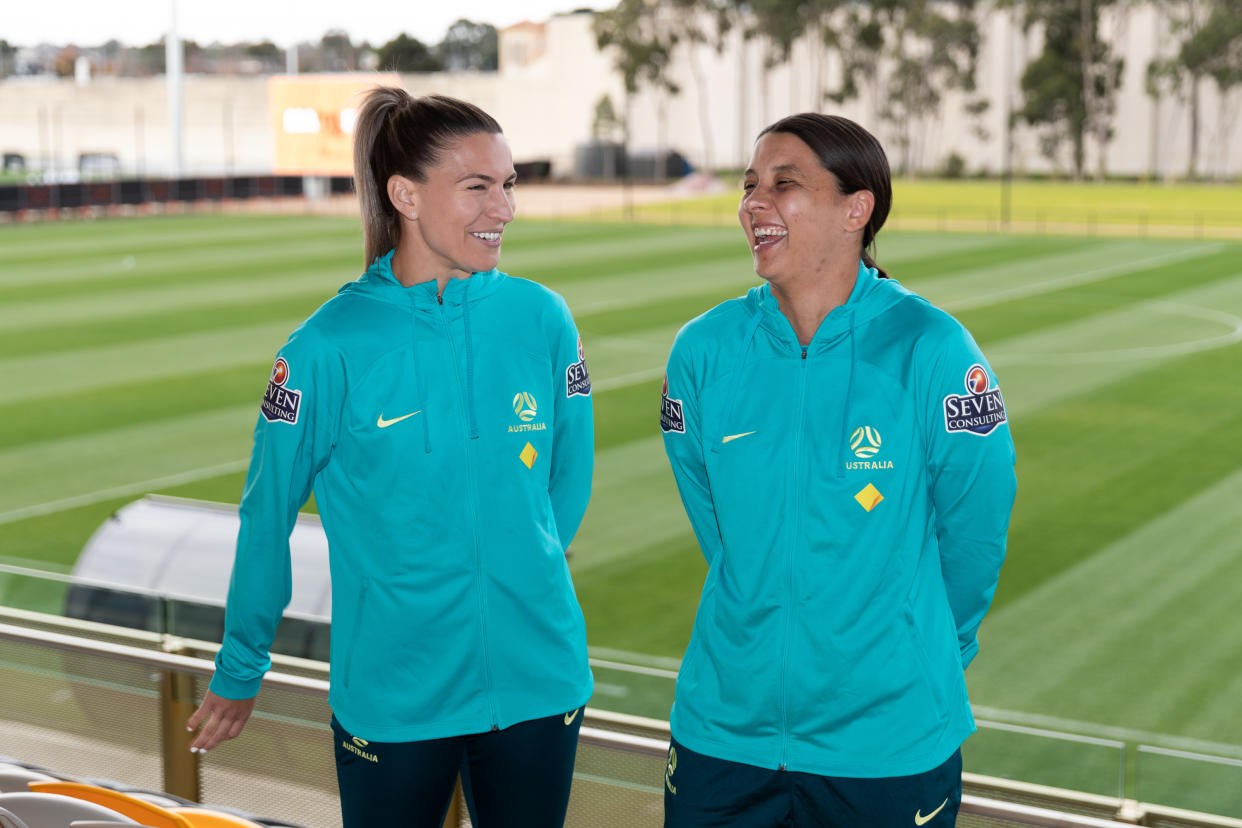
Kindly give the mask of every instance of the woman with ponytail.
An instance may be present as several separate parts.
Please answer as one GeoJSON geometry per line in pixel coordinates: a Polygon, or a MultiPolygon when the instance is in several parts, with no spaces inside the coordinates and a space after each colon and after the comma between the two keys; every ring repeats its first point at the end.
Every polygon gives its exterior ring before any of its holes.
{"type": "Polygon", "coordinates": [[[476,826],[560,826],[566,812],[582,708],[592,693],[583,618],[571,585],[565,554],[588,505],[593,457],[591,386],[581,342],[566,302],[551,290],[497,270],[504,228],[514,217],[514,170],[509,147],[496,121],[472,104],[441,96],[414,98],[398,88],[376,88],[367,95],[355,128],[355,181],[363,218],[366,270],[302,324],[278,353],[256,425],[254,451],[241,503],[241,525],[228,601],[225,635],[210,688],[188,725],[199,732],[191,749],[201,752],[241,733],[270,660],[268,650],[290,591],[289,535],[300,507],[313,490],[329,543],[333,593],[330,705],[342,809],[347,828],[440,826],[460,768],[476,826]]]}
{"type": "Polygon", "coordinates": [[[976,633],[996,588],[1015,490],[1013,445],[997,380],[969,333],[956,320],[891,279],[874,262],[874,241],[890,209],[891,183],[885,152],[872,134],[845,118],[809,113],[783,118],[760,133],[744,178],[738,216],[762,284],[689,322],[678,334],[669,357],[661,416],[666,450],[708,570],[691,640],[678,677],[664,795],[667,828],[818,826],[826,828],[953,826],[961,799],[961,743],[974,729],[963,672],[979,648],[976,633]]]}

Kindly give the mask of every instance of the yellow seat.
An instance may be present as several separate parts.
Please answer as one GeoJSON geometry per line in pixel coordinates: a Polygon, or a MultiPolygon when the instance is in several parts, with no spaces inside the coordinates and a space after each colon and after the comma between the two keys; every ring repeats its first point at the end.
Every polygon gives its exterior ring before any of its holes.
{"type": "Polygon", "coordinates": [[[79,783],[56,781],[52,782],[30,782],[29,788],[36,792],[62,795],[99,804],[132,819],[149,828],[195,828],[182,816],[169,810],[124,793],[94,785],[79,783]]]}
{"type": "Polygon", "coordinates": [[[266,828],[260,824],[235,815],[206,808],[187,806],[179,806],[169,810],[183,817],[195,828],[266,828]]]}

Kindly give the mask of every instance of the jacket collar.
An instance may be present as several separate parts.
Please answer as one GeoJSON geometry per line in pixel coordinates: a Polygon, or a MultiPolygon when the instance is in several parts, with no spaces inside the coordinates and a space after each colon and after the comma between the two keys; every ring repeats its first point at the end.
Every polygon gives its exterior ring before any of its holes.
{"type": "Polygon", "coordinates": [[[407,307],[412,304],[419,309],[430,309],[437,305],[460,306],[465,302],[475,303],[495,291],[508,276],[496,269],[484,272],[477,272],[464,279],[452,279],[446,284],[442,297],[438,295],[436,280],[430,280],[407,287],[400,283],[393,273],[391,263],[396,250],[391,250],[385,254],[376,258],[368,268],[358,279],[343,286],[339,293],[357,293],[394,304],[407,307]]]}
{"type": "MultiPolygon", "coordinates": [[[[831,346],[852,328],[877,316],[900,299],[905,292],[894,280],[880,277],[877,269],[868,267],[860,261],[854,284],[846,302],[832,310],[821,323],[808,346],[809,351],[815,352],[831,346]]],[[[791,324],[781,311],[769,284],[765,283],[749,290],[746,299],[746,306],[749,313],[761,315],[761,326],[781,343],[792,348],[800,348],[791,324]]]]}

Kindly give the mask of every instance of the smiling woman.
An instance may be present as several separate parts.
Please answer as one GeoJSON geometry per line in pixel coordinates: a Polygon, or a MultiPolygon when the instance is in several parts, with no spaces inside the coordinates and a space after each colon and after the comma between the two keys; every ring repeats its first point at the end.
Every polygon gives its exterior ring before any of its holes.
{"type": "Polygon", "coordinates": [[[565,556],[587,507],[593,467],[593,417],[590,380],[580,338],[564,299],[540,285],[496,270],[504,229],[514,216],[515,168],[497,121],[470,103],[440,96],[413,98],[400,89],[379,87],[367,94],[355,132],[355,179],[363,216],[366,270],[301,324],[278,354],[260,407],[226,612],[225,636],[209,691],[189,726],[201,729],[191,749],[202,752],[240,734],[253,708],[277,622],[290,596],[289,536],[297,511],[313,489],[329,544],[333,592],[330,707],[345,826],[399,825],[441,826],[459,769],[475,826],[487,828],[516,813],[540,826],[560,826],[566,813],[582,708],[592,693],[583,615],[574,596],[565,556]]]}
{"type": "Polygon", "coordinates": [[[978,650],[976,632],[996,588],[1015,488],[1013,449],[1001,390],[977,345],[960,324],[880,271],[872,258],[874,240],[888,213],[892,189],[883,148],[864,128],[843,118],[809,113],[783,119],[761,132],[745,175],[738,215],[763,284],[691,321],[679,332],[669,358],[660,418],[665,445],[682,500],[709,568],[694,628],[677,683],[664,797],[667,828],[804,824],[837,828],[953,825],[961,801],[961,743],[973,729],[963,672],[978,650]]]}

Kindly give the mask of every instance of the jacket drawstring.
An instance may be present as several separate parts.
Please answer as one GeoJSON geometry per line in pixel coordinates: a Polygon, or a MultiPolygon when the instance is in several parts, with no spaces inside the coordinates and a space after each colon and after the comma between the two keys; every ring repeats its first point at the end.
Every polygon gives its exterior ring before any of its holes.
{"type": "Polygon", "coordinates": [[[466,278],[463,292],[462,305],[464,334],[466,358],[466,389],[470,439],[479,439],[479,433],[475,411],[473,371],[473,357],[470,322],[469,295],[471,280],[466,278]]]}
{"type": "Polygon", "coordinates": [[[846,309],[847,336],[848,342],[846,385],[844,398],[839,406],[842,419],[838,461],[835,465],[832,474],[833,480],[840,480],[844,478],[845,465],[848,460],[848,455],[850,440],[850,410],[855,370],[855,339],[852,309],[846,309]]]}
{"type": "Polygon", "coordinates": [[[429,413],[426,409],[426,397],[421,382],[422,378],[417,368],[418,349],[416,333],[418,310],[411,304],[411,363],[414,380],[415,392],[418,398],[417,403],[419,409],[423,409],[421,417],[424,435],[424,450],[427,455],[432,452],[429,424],[429,413]]]}
{"type": "Polygon", "coordinates": [[[763,310],[758,308],[747,329],[732,376],[724,414],[722,421],[722,430],[718,439],[713,440],[711,448],[712,453],[720,453],[723,437],[729,433],[734,406],[740,383],[743,366],[763,317],[763,310]]]}

